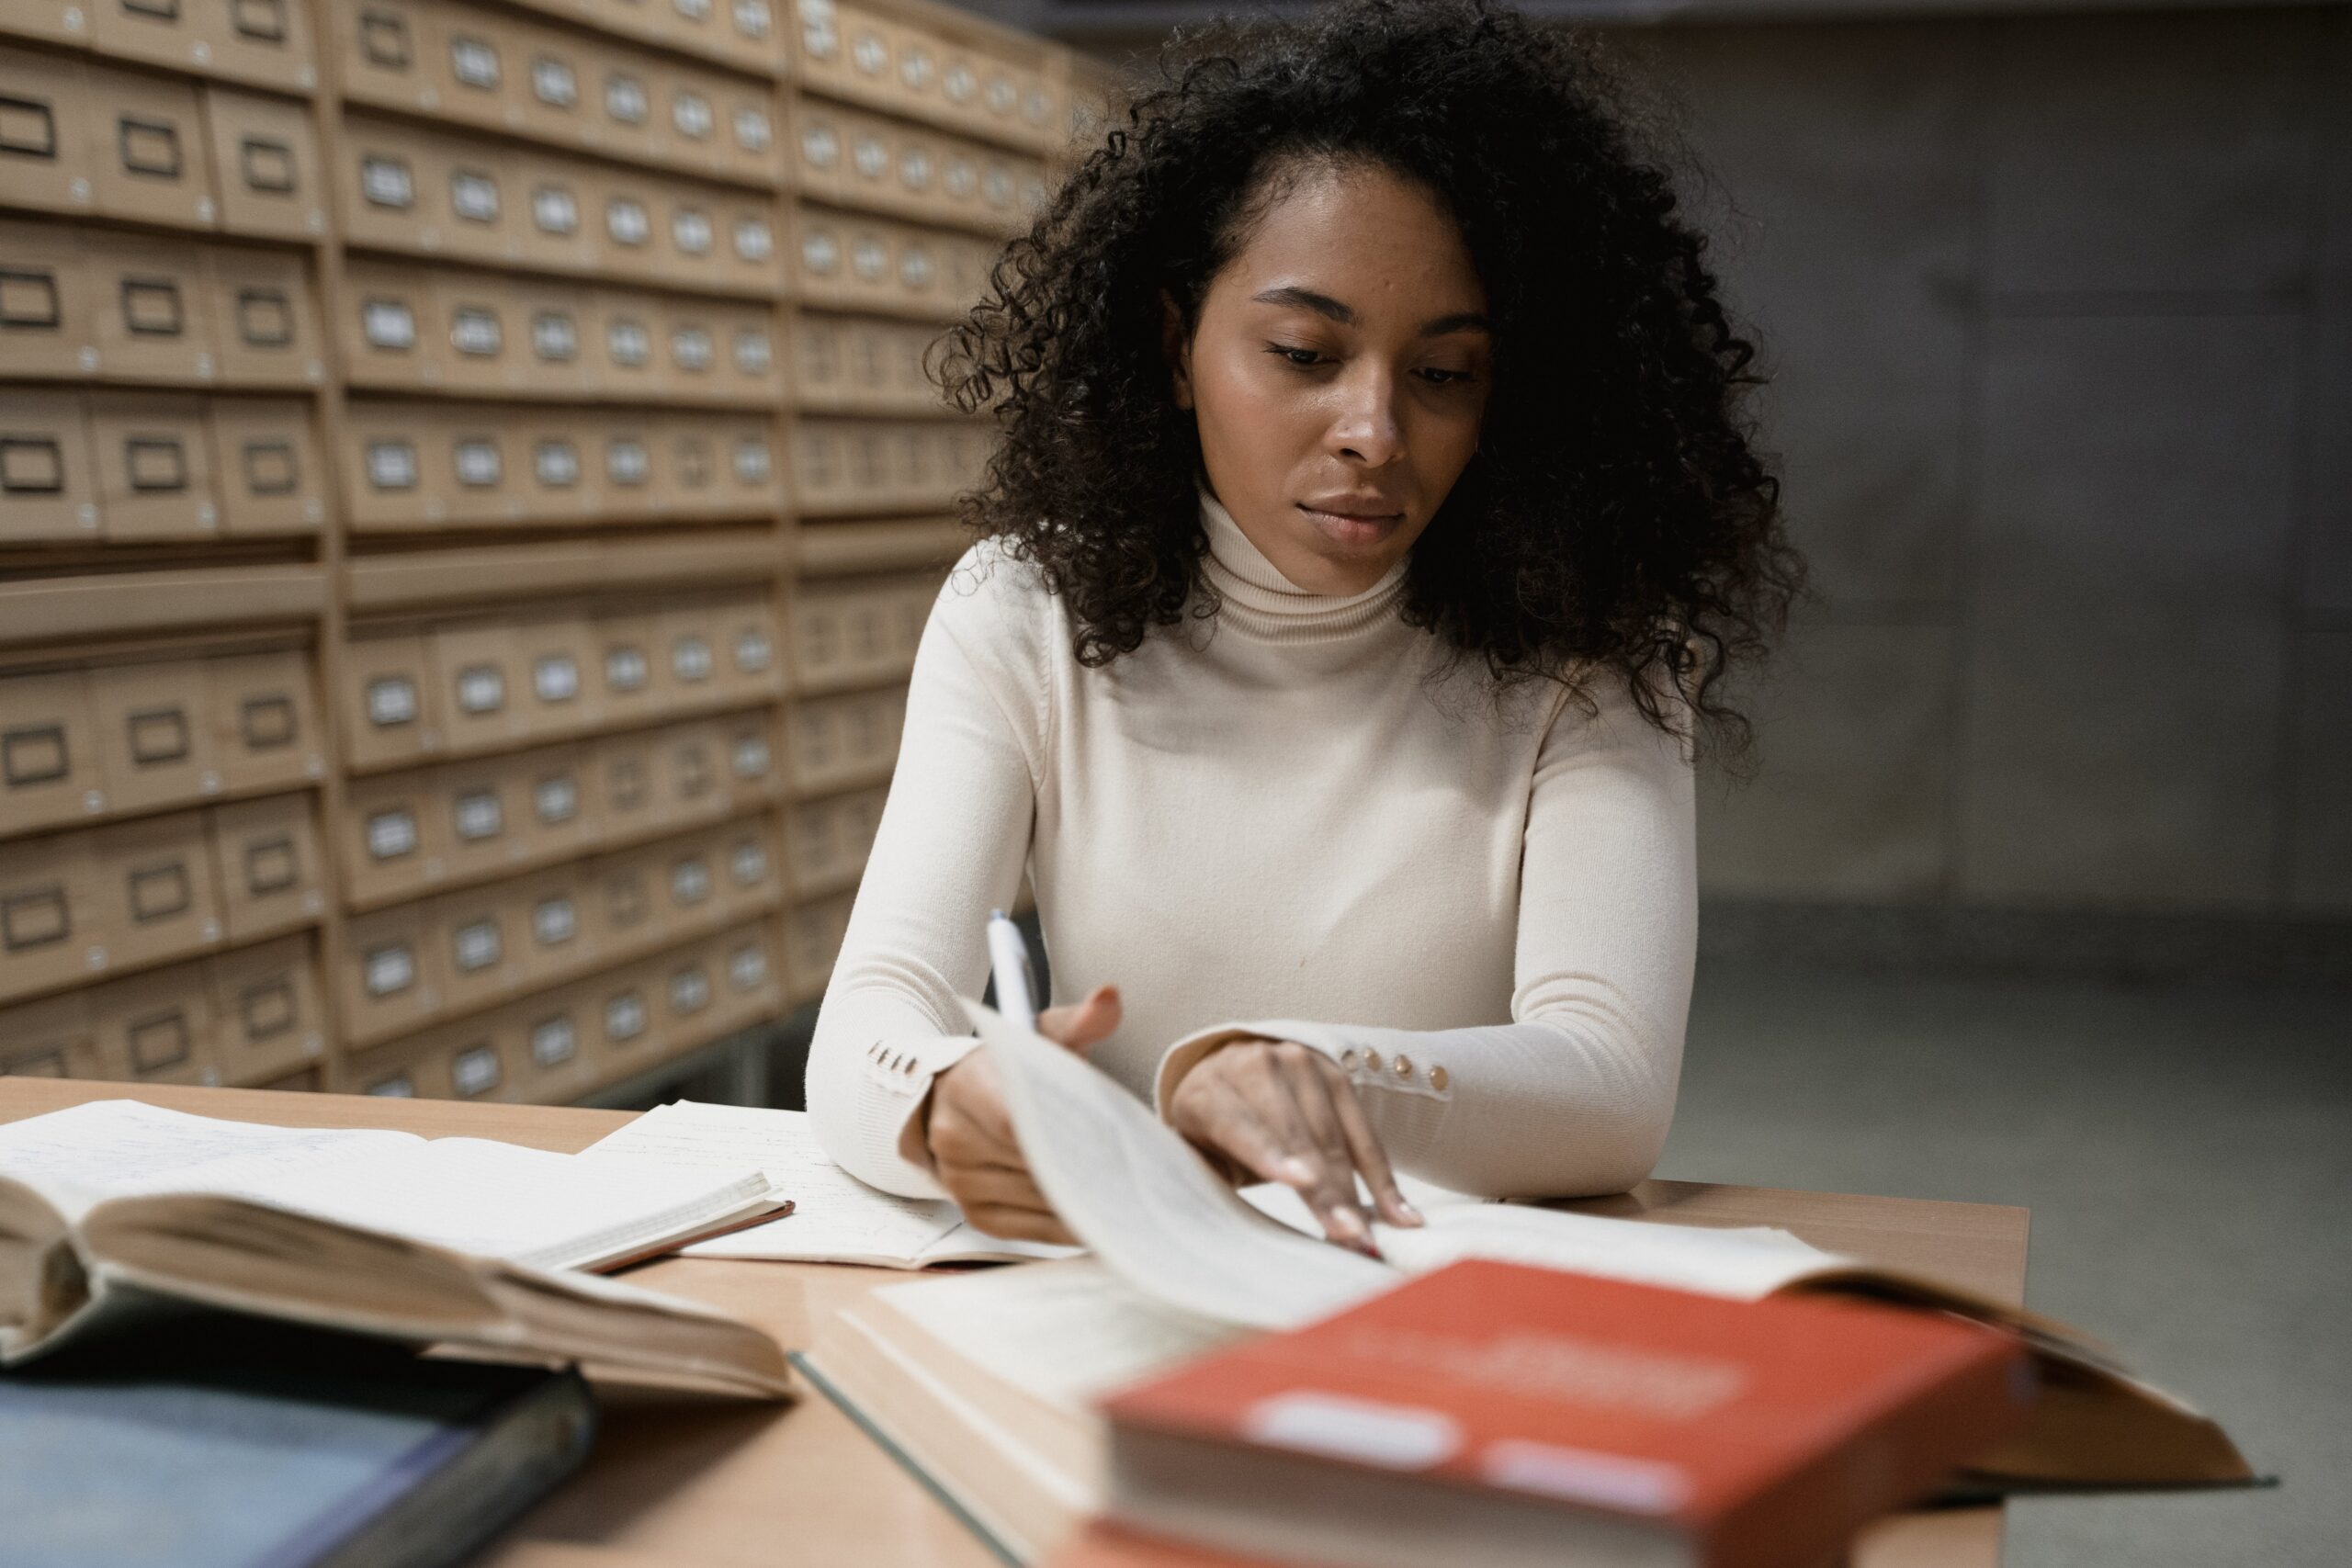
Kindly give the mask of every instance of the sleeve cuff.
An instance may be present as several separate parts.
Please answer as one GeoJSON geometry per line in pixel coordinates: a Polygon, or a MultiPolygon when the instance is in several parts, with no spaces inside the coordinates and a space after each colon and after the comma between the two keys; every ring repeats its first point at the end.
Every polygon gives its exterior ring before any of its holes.
{"type": "Polygon", "coordinates": [[[1237,1040],[1255,1038],[1292,1041],[1306,1044],[1337,1060],[1342,1048],[1328,1027],[1292,1019],[1219,1023],[1179,1039],[1164,1051],[1154,1078],[1153,1108],[1163,1122],[1167,1121],[1173,1095],[1185,1075],[1217,1049],[1237,1040]]]}
{"type": "Polygon", "coordinates": [[[979,1043],[976,1036],[931,1036],[905,1042],[876,1041],[865,1047],[859,1067],[868,1083],[881,1091],[889,1134],[888,1146],[903,1168],[899,1174],[925,1190],[912,1195],[944,1197],[922,1134],[922,1115],[936,1078],[968,1055],[979,1043]]]}

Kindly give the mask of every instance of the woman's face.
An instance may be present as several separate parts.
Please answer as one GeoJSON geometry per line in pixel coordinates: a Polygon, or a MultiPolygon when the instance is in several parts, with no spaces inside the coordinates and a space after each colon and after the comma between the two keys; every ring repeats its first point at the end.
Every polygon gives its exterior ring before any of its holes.
{"type": "Polygon", "coordinates": [[[1236,257],[1213,279],[1188,343],[1171,320],[1170,345],[1178,402],[1195,412],[1208,484],[1252,543],[1295,584],[1313,592],[1344,595],[1371,586],[1405,556],[1442,502],[1476,448],[1489,379],[1492,344],[1485,294],[1455,222],[1423,188],[1374,164],[1305,167],[1281,187],[1236,257]]]}

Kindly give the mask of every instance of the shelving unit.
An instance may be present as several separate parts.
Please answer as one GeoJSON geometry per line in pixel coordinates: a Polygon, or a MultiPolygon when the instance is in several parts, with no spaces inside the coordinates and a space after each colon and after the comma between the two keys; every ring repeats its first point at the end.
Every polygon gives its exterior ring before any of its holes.
{"type": "Polygon", "coordinates": [[[1098,85],[1064,52],[940,6],[647,0],[528,5],[428,0],[269,0],[187,9],[30,0],[0,14],[0,1066],[3,1071],[553,1100],[605,1096],[820,993],[888,786],[915,640],[959,536],[947,513],[987,455],[988,427],[942,408],[920,362],[1042,195],[1098,85]]]}

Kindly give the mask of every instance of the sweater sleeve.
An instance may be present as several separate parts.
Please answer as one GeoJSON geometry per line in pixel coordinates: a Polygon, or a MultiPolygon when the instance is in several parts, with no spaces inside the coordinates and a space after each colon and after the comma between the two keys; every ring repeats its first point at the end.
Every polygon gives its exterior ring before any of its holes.
{"type": "Polygon", "coordinates": [[[1217,1046],[1246,1035],[1294,1040],[1327,1055],[1345,1068],[1396,1168],[1450,1189],[1490,1197],[1572,1196],[1624,1190],[1648,1175],[1663,1145],[1674,1108],[1695,959],[1697,918],[1692,768],[1683,740],[1645,722],[1624,692],[1594,694],[1599,712],[1564,703],[1538,751],[1523,840],[1510,1023],[1419,1032],[1291,1019],[1223,1023],[1180,1039],[1162,1055],[1154,1093],[1163,1117],[1182,1076],[1217,1046]]]}
{"type": "Polygon", "coordinates": [[[910,678],[905,728],[887,802],[818,1019],[807,1065],[805,1097],[818,1142],[839,1166],[876,1188],[913,1196],[944,1196],[914,1122],[934,1079],[976,1046],[958,998],[980,995],[988,978],[984,928],[989,909],[1013,904],[1031,845],[1045,687],[1035,664],[1023,657],[1022,594],[1013,565],[974,551],[958,565],[926,623],[910,678]]]}

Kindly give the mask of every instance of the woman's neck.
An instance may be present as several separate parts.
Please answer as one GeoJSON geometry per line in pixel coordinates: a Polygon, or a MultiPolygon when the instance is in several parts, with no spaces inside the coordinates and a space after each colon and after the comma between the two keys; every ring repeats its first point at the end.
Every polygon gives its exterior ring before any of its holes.
{"type": "Polygon", "coordinates": [[[1202,522],[1210,547],[1204,571],[1225,603],[1224,615],[1247,634],[1281,640],[1301,640],[1349,634],[1392,617],[1401,594],[1410,558],[1399,559],[1374,583],[1353,594],[1326,594],[1304,590],[1282,573],[1256,546],[1204,483],[1198,486],[1202,522]]]}

